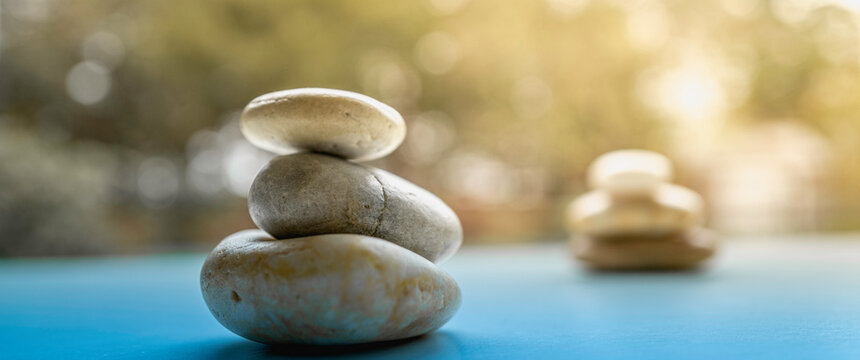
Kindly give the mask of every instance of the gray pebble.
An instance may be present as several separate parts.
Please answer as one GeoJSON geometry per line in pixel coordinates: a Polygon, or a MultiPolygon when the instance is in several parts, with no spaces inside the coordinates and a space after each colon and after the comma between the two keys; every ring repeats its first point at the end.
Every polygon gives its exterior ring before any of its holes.
{"type": "Polygon", "coordinates": [[[278,239],[324,234],[343,233],[361,234],[386,239],[437,263],[447,259],[458,249],[462,241],[462,229],[456,214],[440,199],[427,191],[397,176],[382,170],[349,162],[323,154],[301,153],[273,158],[258,174],[249,192],[249,208],[252,219],[260,228],[278,239]]]}

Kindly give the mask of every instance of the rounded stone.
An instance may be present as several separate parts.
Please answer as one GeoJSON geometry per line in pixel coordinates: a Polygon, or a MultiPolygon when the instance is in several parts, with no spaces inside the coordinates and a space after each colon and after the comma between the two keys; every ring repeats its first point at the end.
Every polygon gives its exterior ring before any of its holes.
{"type": "Polygon", "coordinates": [[[617,196],[636,196],[649,194],[660,184],[671,180],[673,171],[671,162],[664,156],[655,152],[643,150],[628,149],[613,151],[602,155],[592,162],[588,169],[588,183],[594,189],[601,189],[617,196]]]}
{"type": "Polygon", "coordinates": [[[387,155],[396,149],[405,138],[406,128],[402,117],[395,109],[370,97],[349,91],[315,88],[300,88],[269,93],[253,99],[246,107],[241,116],[241,131],[251,143],[263,149],[279,154],[288,154],[305,151],[327,153],[347,159],[360,161],[377,159],[387,155]]]}
{"type": "Polygon", "coordinates": [[[397,176],[382,170],[345,161],[328,155],[312,153],[302,153],[276,157],[260,170],[251,187],[248,200],[251,218],[260,228],[278,239],[325,234],[340,233],[362,234],[390,241],[437,263],[444,261],[456,252],[462,242],[462,227],[455,213],[441,200],[429,192],[397,176]]]}
{"type": "Polygon", "coordinates": [[[568,207],[567,218],[568,225],[572,230],[585,235],[596,236],[608,236],[622,234],[640,234],[661,236],[701,225],[704,221],[704,205],[701,196],[689,189],[674,184],[660,184],[653,193],[646,197],[619,199],[602,190],[593,191],[579,197],[568,207]]]}
{"type": "Polygon", "coordinates": [[[201,286],[204,299],[211,312],[222,325],[237,334],[252,340],[269,344],[305,343],[310,344],[349,344],[393,340],[418,336],[439,328],[453,316],[460,304],[460,289],[454,280],[436,265],[413,253],[389,242],[366,236],[350,234],[335,234],[276,241],[260,230],[245,230],[229,236],[216,247],[207,259],[201,272],[201,286]]]}
{"type": "Polygon", "coordinates": [[[583,261],[592,268],[604,270],[660,270],[683,269],[695,267],[712,256],[716,248],[716,236],[712,231],[701,228],[697,228],[689,230],[660,236],[637,236],[633,235],[609,237],[578,236],[572,239],[572,251],[575,257],[583,261]]]}

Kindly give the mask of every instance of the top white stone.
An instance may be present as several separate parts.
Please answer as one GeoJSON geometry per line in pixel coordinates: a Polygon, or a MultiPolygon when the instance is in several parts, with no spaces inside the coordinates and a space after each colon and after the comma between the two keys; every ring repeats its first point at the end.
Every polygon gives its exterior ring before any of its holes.
{"type": "Polygon", "coordinates": [[[589,186],[595,189],[602,189],[615,196],[635,196],[651,194],[660,184],[671,180],[673,171],[671,162],[664,156],[655,152],[643,150],[631,150],[612,151],[597,158],[590,166],[588,170],[588,178],[589,186]]]}
{"type": "Polygon", "coordinates": [[[244,136],[253,144],[268,151],[283,155],[306,151],[325,153],[351,160],[363,161],[381,158],[393,152],[405,138],[406,128],[403,118],[395,109],[370,97],[349,91],[318,88],[300,88],[269,93],[253,99],[245,108],[241,117],[241,129],[244,136]]]}

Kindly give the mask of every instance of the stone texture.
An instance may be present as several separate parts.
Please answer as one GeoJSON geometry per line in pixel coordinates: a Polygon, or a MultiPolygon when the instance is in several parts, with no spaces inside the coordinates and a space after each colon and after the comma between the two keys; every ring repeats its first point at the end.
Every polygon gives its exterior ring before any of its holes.
{"type": "Polygon", "coordinates": [[[401,339],[421,335],[439,328],[453,316],[460,304],[460,290],[453,279],[431,262],[390,242],[362,235],[336,234],[281,240],[275,240],[260,230],[245,230],[229,236],[207,258],[201,273],[201,285],[204,298],[211,312],[222,325],[239,335],[255,341],[271,344],[303,343],[316,344],[350,344],[401,339]]]}
{"type": "Polygon", "coordinates": [[[631,235],[610,237],[598,237],[582,236],[574,237],[572,241],[572,251],[574,256],[588,264],[592,268],[604,270],[667,270],[692,268],[698,266],[705,260],[713,255],[716,247],[716,235],[711,231],[701,228],[696,228],[691,230],[660,236],[631,235]]]}
{"type": "Polygon", "coordinates": [[[241,116],[241,130],[245,137],[256,146],[278,154],[289,154],[304,151],[327,153],[347,159],[360,161],[380,158],[392,152],[402,143],[406,133],[405,124],[400,114],[389,106],[367,96],[347,91],[315,88],[302,88],[269,93],[256,98],[247,105],[241,116]]]}
{"type": "Polygon", "coordinates": [[[249,191],[248,204],[251,217],[260,228],[278,239],[333,233],[351,233],[373,235],[385,205],[385,197],[381,185],[374,175],[363,166],[321,154],[302,153],[274,158],[258,172],[249,191]]]}
{"type": "Polygon", "coordinates": [[[568,207],[567,221],[570,228],[578,233],[591,236],[607,236],[623,234],[643,234],[647,236],[660,236],[701,225],[704,217],[703,201],[699,195],[688,189],[674,184],[658,184],[657,189],[647,196],[621,199],[614,197],[608,192],[600,190],[593,191],[579,197],[568,207]]]}
{"type": "Polygon", "coordinates": [[[427,191],[401,178],[382,170],[349,162],[322,154],[302,153],[273,158],[257,175],[249,193],[249,208],[252,219],[262,229],[278,239],[324,234],[339,233],[362,234],[388,240],[437,263],[444,261],[456,252],[462,241],[462,229],[456,214],[440,199],[427,191]]]}
{"type": "Polygon", "coordinates": [[[673,171],[671,162],[664,156],[655,152],[643,150],[628,149],[613,151],[602,155],[592,162],[588,170],[588,183],[594,189],[601,189],[616,196],[637,196],[649,194],[660,184],[671,180],[673,171]]]}

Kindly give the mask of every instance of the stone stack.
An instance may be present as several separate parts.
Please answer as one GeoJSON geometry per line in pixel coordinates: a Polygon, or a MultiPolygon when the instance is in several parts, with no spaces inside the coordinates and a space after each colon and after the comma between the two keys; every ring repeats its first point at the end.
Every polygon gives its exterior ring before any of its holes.
{"type": "Polygon", "coordinates": [[[657,153],[643,150],[619,150],[602,155],[592,163],[588,170],[588,182],[592,190],[574,200],[568,208],[567,217],[568,225],[576,234],[572,240],[572,248],[575,256],[593,268],[611,270],[644,270],[679,269],[695,267],[714,253],[716,241],[715,234],[702,227],[704,215],[702,198],[690,189],[669,183],[673,172],[671,162],[665,157],[657,153]]]}
{"type": "Polygon", "coordinates": [[[257,147],[280,154],[259,171],[249,192],[250,217],[261,230],[245,230],[229,236],[212,251],[201,271],[201,285],[204,299],[215,318],[228,329],[244,337],[263,343],[351,344],[400,339],[424,334],[440,327],[454,315],[460,305],[460,289],[453,279],[436,265],[453,255],[462,243],[462,229],[456,214],[435,195],[389,172],[354,162],[382,158],[396,149],[405,138],[405,122],[396,110],[370,97],[346,91],[323,89],[293,89],[259,96],[245,108],[240,122],[243,135],[257,147]]]}

